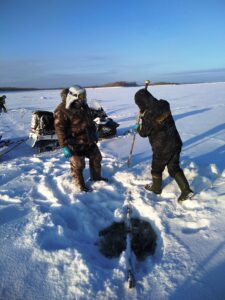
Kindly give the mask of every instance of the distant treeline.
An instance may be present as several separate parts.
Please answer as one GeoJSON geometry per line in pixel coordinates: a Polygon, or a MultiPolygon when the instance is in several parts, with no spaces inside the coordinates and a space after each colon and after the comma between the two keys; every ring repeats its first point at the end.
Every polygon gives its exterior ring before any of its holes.
{"type": "MultiPolygon", "coordinates": [[[[109,83],[100,85],[86,86],[86,88],[93,88],[110,87],[136,87],[140,86],[135,82],[117,81],[115,82],[109,83]]],[[[56,90],[63,89],[63,87],[53,88],[28,88],[10,87],[0,87],[0,92],[4,92],[23,91],[29,91],[48,90],[56,90]]],[[[176,85],[179,83],[163,82],[158,82],[154,83],[150,83],[150,85],[176,85]]]]}
{"type": "Polygon", "coordinates": [[[101,85],[88,86],[93,88],[102,87],[135,87],[139,85],[135,82],[128,82],[122,81],[119,81],[115,82],[105,84],[101,85]]]}
{"type": "Polygon", "coordinates": [[[37,90],[39,89],[33,88],[24,88],[10,87],[0,87],[0,92],[11,91],[32,91],[37,90]]]}
{"type": "MultiPolygon", "coordinates": [[[[143,83],[142,85],[138,84],[135,82],[130,82],[120,81],[116,81],[118,82],[109,83],[97,86],[88,86],[90,87],[94,87],[92,88],[99,87],[135,87],[142,86],[145,84],[143,83]]],[[[179,83],[165,82],[158,82],[154,83],[150,83],[150,85],[176,85],[179,83]]]]}
{"type": "Polygon", "coordinates": [[[22,91],[32,91],[47,90],[53,90],[64,89],[62,88],[26,88],[10,87],[0,87],[0,92],[7,92],[22,91]]]}
{"type": "Polygon", "coordinates": [[[179,85],[179,83],[167,82],[158,82],[154,83],[151,84],[150,82],[150,85],[179,85]]]}

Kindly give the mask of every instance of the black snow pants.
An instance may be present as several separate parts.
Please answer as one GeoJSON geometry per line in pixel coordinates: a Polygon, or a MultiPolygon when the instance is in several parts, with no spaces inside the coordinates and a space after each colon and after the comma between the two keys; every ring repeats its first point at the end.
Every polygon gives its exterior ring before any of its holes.
{"type": "Polygon", "coordinates": [[[165,167],[167,167],[169,174],[173,179],[175,175],[175,174],[182,171],[182,170],[180,167],[180,155],[181,149],[179,149],[174,152],[173,152],[171,156],[166,156],[164,157],[156,155],[158,154],[153,153],[153,156],[151,170],[151,174],[156,177],[161,177],[165,167]]]}

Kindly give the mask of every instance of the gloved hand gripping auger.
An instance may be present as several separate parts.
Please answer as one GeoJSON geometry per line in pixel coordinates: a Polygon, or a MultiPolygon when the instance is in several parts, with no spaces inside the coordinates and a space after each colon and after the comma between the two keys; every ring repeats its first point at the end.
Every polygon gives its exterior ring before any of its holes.
{"type": "MultiPolygon", "coordinates": [[[[141,113],[140,111],[136,119],[136,123],[133,128],[134,133],[133,136],[131,148],[129,154],[127,164],[129,168],[131,165],[131,159],[134,146],[136,135],[139,127],[140,125],[141,113]]],[[[150,83],[150,81],[149,80],[145,80],[145,88],[147,91],[148,86],[150,83]]]]}

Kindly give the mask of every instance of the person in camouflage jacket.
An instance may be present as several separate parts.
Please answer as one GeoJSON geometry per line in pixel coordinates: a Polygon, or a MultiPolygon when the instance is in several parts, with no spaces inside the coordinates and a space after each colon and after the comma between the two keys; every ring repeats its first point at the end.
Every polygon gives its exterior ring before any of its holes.
{"type": "Polygon", "coordinates": [[[5,102],[6,96],[4,95],[0,97],[0,113],[1,113],[3,109],[4,113],[7,113],[7,110],[5,106],[5,102]]]}
{"type": "Polygon", "coordinates": [[[169,174],[177,183],[181,191],[181,194],[177,201],[182,201],[190,198],[193,193],[189,186],[188,182],[180,166],[180,154],[182,147],[182,141],[178,132],[173,118],[171,112],[169,103],[165,100],[158,100],[151,95],[146,89],[140,89],[135,95],[135,102],[138,106],[140,110],[141,124],[137,129],[141,137],[148,137],[151,145],[153,153],[151,171],[153,184],[144,186],[146,189],[155,193],[156,194],[161,194],[162,188],[162,174],[166,166],[167,166],[169,174]]]}
{"type": "Polygon", "coordinates": [[[86,187],[83,176],[83,171],[85,167],[85,157],[89,158],[90,176],[92,181],[107,180],[101,176],[101,163],[102,157],[99,149],[97,145],[97,135],[95,123],[94,123],[91,111],[86,101],[86,90],[79,86],[74,86],[68,89],[63,89],[61,93],[62,102],[56,109],[54,113],[54,124],[59,144],[63,149],[65,157],[70,158],[71,170],[71,174],[74,180],[76,188],[81,191],[86,191],[90,190],[86,187]]]}

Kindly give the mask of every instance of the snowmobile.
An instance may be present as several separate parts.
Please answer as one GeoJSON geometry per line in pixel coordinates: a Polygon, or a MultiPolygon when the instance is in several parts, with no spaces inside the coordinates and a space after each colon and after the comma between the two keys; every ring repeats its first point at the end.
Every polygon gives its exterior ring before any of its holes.
{"type": "Polygon", "coordinates": [[[36,111],[32,113],[31,126],[31,131],[29,135],[29,137],[32,141],[32,147],[38,150],[39,153],[46,151],[50,151],[55,149],[59,146],[56,134],[55,135],[54,120],[54,116],[52,112],[46,111],[36,111]]]}
{"type": "Polygon", "coordinates": [[[98,100],[92,100],[90,104],[90,108],[92,112],[96,126],[99,138],[101,139],[108,138],[115,136],[116,136],[117,132],[117,127],[119,127],[119,124],[112,119],[108,117],[108,116],[104,110],[98,100]]]}
{"type": "MultiPolygon", "coordinates": [[[[37,149],[39,153],[46,151],[50,151],[55,149],[59,147],[57,137],[55,133],[54,122],[54,113],[47,111],[36,111],[32,113],[31,126],[31,131],[28,137],[32,140],[31,146],[36,149],[37,149]]],[[[117,133],[117,127],[120,125],[108,117],[106,113],[100,104],[96,99],[91,102],[90,108],[92,112],[98,135],[100,139],[114,137],[117,133]]]]}

